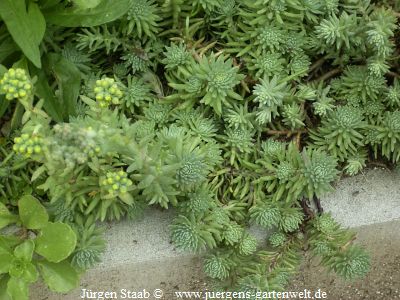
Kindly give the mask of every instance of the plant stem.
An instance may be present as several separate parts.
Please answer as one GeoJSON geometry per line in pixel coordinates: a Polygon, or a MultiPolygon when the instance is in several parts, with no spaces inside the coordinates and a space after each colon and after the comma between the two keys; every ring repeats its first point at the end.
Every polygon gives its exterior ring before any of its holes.
{"type": "Polygon", "coordinates": [[[336,68],[326,73],[320,77],[315,80],[315,82],[324,81],[342,72],[342,69],[340,68],[336,68]]]}
{"type": "Polygon", "coordinates": [[[268,130],[265,132],[269,135],[286,135],[288,136],[301,133],[307,133],[307,130],[303,129],[301,130],[294,130],[296,131],[288,130],[268,130]]]}

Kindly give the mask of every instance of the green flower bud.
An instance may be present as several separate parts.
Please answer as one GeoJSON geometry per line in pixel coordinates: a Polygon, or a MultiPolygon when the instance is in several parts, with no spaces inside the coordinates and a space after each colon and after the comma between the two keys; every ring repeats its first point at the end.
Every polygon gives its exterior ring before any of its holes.
{"type": "Polygon", "coordinates": [[[23,155],[28,158],[35,154],[38,154],[42,152],[43,144],[43,139],[37,136],[31,136],[27,134],[23,134],[19,137],[14,138],[14,142],[13,149],[15,152],[23,155]]]}
{"type": "Polygon", "coordinates": [[[117,84],[114,79],[110,78],[103,78],[105,79],[98,80],[96,81],[95,86],[93,90],[95,94],[95,98],[99,103],[100,107],[107,107],[110,103],[117,104],[118,104],[120,100],[123,96],[123,93],[119,88],[117,84]]]}
{"type": "Polygon", "coordinates": [[[32,90],[32,86],[31,82],[26,73],[25,70],[19,68],[15,69],[11,68],[4,75],[2,79],[0,79],[0,94],[5,94],[5,98],[10,101],[14,99],[23,99],[27,97],[31,94],[32,90]]]}
{"type": "Polygon", "coordinates": [[[127,178],[127,173],[121,170],[120,171],[114,172],[107,172],[106,177],[106,178],[101,181],[101,184],[104,188],[109,194],[114,194],[125,193],[128,191],[128,187],[132,185],[132,181],[131,180],[127,178]]]}

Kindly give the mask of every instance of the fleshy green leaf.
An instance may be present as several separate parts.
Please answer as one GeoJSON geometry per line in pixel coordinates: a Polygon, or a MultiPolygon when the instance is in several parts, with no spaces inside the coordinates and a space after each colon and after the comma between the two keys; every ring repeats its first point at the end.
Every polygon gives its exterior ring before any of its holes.
{"type": "Polygon", "coordinates": [[[11,277],[8,282],[7,287],[7,292],[11,298],[11,299],[16,300],[29,300],[28,293],[29,292],[28,288],[28,284],[24,281],[20,279],[12,277],[11,277]]]}
{"type": "Polygon", "coordinates": [[[45,208],[37,199],[30,195],[25,195],[20,199],[18,203],[19,209],[19,214],[22,222],[24,226],[25,226],[29,229],[40,229],[46,226],[48,220],[48,216],[47,212],[45,208]]]}
{"type": "Polygon", "coordinates": [[[11,300],[11,299],[7,292],[7,284],[10,278],[8,275],[6,275],[0,278],[0,299],[5,300],[11,300]]]}
{"type": "Polygon", "coordinates": [[[134,201],[132,195],[128,193],[121,193],[119,196],[120,199],[125,203],[129,205],[132,205],[134,201]]]}
{"type": "Polygon", "coordinates": [[[10,224],[16,222],[18,218],[15,215],[11,214],[7,208],[4,204],[0,202],[0,229],[5,227],[10,224]]]}
{"type": "Polygon", "coordinates": [[[45,12],[45,15],[47,22],[52,24],[67,27],[89,27],[101,25],[115,20],[125,14],[129,9],[132,0],[103,0],[100,4],[93,8],[85,10],[73,8],[65,9],[64,5],[60,5],[57,7],[45,12]]]}
{"type": "Polygon", "coordinates": [[[42,228],[42,229],[39,235],[36,239],[36,247],[35,251],[44,257],[48,260],[52,262],[59,262],[65,259],[72,253],[75,248],[77,240],[76,234],[69,225],[62,223],[58,222],[54,223],[49,222],[46,227],[42,228]]]}
{"type": "Polygon", "coordinates": [[[39,45],[44,36],[46,29],[46,21],[39,7],[36,3],[30,2],[28,12],[31,24],[35,25],[35,29],[33,32],[35,35],[35,39],[39,45]]]}
{"type": "Polygon", "coordinates": [[[38,272],[36,268],[32,263],[28,263],[25,267],[26,267],[23,274],[21,278],[25,281],[31,283],[33,283],[37,281],[39,276],[38,272]]]}
{"type": "Polygon", "coordinates": [[[73,0],[73,1],[79,8],[84,9],[88,9],[93,8],[97,6],[101,3],[101,0],[73,0]]]}
{"type": "Polygon", "coordinates": [[[11,253],[7,252],[5,249],[1,248],[0,249],[0,274],[8,273],[11,266],[11,262],[13,257],[11,253]]]}
{"type": "Polygon", "coordinates": [[[27,240],[15,248],[14,253],[14,255],[15,257],[23,260],[29,262],[32,260],[32,257],[35,245],[33,241],[31,240],[27,240]]]}
{"type": "Polygon", "coordinates": [[[79,276],[75,269],[66,261],[58,263],[53,263],[44,261],[38,263],[43,278],[45,282],[51,290],[56,292],[65,293],[77,287],[79,282],[79,276]]]}
{"type": "Polygon", "coordinates": [[[11,253],[15,246],[21,243],[21,239],[20,238],[13,235],[0,235],[0,249],[2,248],[7,251],[11,253]]]}
{"type": "Polygon", "coordinates": [[[16,43],[29,60],[37,67],[40,69],[41,65],[39,45],[43,36],[45,28],[45,22],[42,14],[37,6],[37,4],[31,3],[27,12],[26,7],[25,0],[2,0],[0,3],[0,14],[6,25],[8,30],[16,43]]]}

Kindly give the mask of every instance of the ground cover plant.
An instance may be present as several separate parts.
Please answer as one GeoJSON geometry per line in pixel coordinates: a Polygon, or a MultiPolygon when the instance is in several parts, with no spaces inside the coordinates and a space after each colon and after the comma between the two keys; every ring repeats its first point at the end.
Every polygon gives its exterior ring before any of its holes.
{"type": "Polygon", "coordinates": [[[204,254],[204,270],[220,289],[240,291],[282,291],[299,268],[304,251],[311,251],[327,269],[347,279],[361,278],[369,272],[369,254],[355,243],[356,235],[341,226],[320,206],[319,197],[333,189],[332,184],[342,176],[357,175],[370,163],[395,165],[400,159],[400,36],[398,24],[400,5],[398,1],[338,0],[120,0],[1,0],[0,5],[0,95],[1,134],[0,147],[0,242],[0,299],[28,300],[30,285],[41,277],[52,291],[67,292],[78,286],[80,274],[100,261],[105,248],[102,223],[127,218],[137,218],[148,205],[177,211],[171,226],[171,239],[177,248],[204,254]],[[264,227],[269,246],[261,247],[248,229],[250,225],[264,227]]]}

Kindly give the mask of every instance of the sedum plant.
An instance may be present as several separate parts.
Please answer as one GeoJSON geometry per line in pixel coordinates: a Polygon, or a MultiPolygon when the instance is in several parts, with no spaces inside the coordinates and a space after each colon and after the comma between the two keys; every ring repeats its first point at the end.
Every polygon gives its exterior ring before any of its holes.
{"type": "Polygon", "coordinates": [[[366,276],[370,266],[369,255],[354,242],[355,235],[342,227],[320,207],[319,198],[331,191],[339,177],[357,175],[372,161],[395,164],[400,160],[400,92],[399,73],[400,38],[398,24],[399,6],[396,1],[327,0],[321,1],[175,0],[15,1],[0,1],[0,134],[0,228],[12,224],[22,228],[0,238],[0,295],[6,299],[26,299],[28,286],[40,276],[55,291],[66,292],[77,285],[79,274],[99,262],[105,247],[102,222],[138,217],[147,206],[177,210],[170,228],[172,241],[178,249],[205,254],[204,271],[221,289],[240,291],[280,291],[285,289],[301,263],[304,249],[308,249],[328,270],[350,280],[366,276]],[[250,225],[261,227],[269,236],[265,247],[249,231],[250,225]],[[38,212],[33,216],[28,213],[33,208],[38,212]]]}

